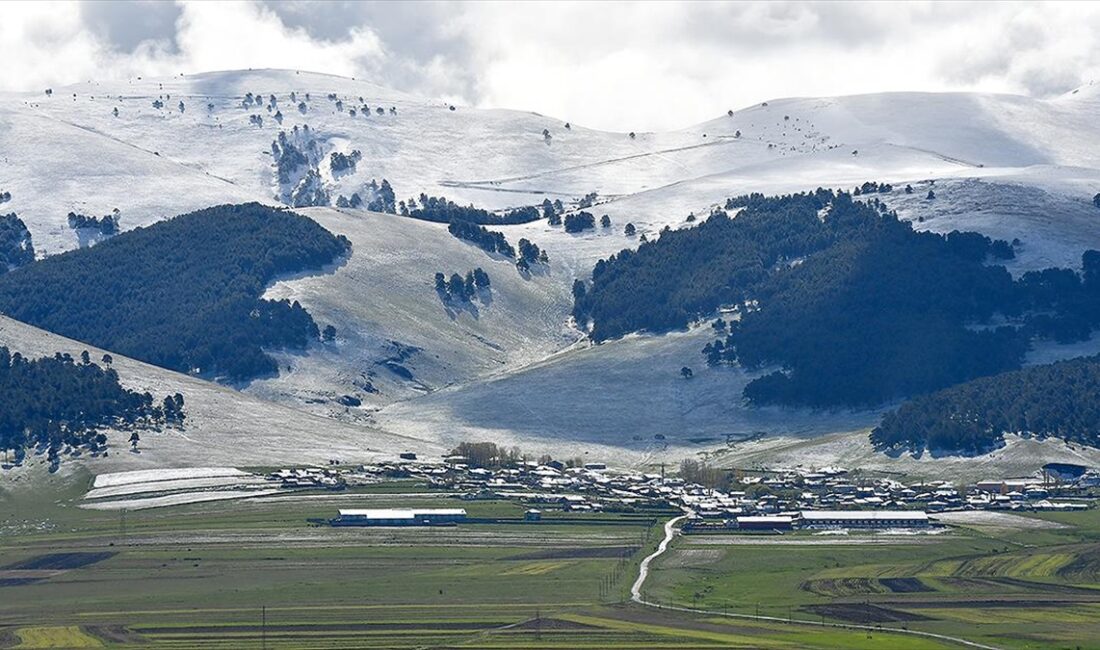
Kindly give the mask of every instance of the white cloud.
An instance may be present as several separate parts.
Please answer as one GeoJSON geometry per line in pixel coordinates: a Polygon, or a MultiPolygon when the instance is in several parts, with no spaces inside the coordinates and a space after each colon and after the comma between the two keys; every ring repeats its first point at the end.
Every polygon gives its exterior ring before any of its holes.
{"type": "Polygon", "coordinates": [[[61,3],[7,3],[0,24],[0,55],[9,63],[0,88],[30,90],[88,79],[254,67],[285,67],[364,77],[404,90],[479,105],[533,110],[595,127],[624,130],[653,130],[686,126],[734,108],[781,96],[833,95],[892,90],[976,90],[1050,95],[1065,92],[1100,71],[1100,5],[1089,3],[628,3],[506,3],[186,2],[173,9],[158,4],[111,5],[110,9],[61,3]]]}

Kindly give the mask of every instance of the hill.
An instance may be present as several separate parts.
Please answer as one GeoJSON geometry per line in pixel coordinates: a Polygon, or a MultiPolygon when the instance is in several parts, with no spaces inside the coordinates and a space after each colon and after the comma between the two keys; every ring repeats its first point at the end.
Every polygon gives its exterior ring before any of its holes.
{"type": "MultiPolygon", "coordinates": [[[[533,113],[469,108],[390,91],[363,81],[295,71],[256,70],[84,84],[43,93],[0,95],[0,175],[13,199],[3,207],[26,222],[39,257],[82,245],[64,218],[69,211],[99,216],[119,207],[123,231],[211,205],[250,201],[277,204],[282,191],[271,143],[297,126],[309,161],[298,173],[334,203],[386,178],[399,201],[425,193],[491,211],[561,200],[569,212],[595,192],[588,212],[611,219],[611,226],[570,234],[544,221],[495,227],[513,244],[524,237],[549,253],[550,265],[525,277],[511,263],[449,236],[444,225],[348,208],[310,207],[301,211],[330,231],[353,241],[354,255],[327,275],[279,278],[263,297],[296,300],[320,323],[334,323],[339,333],[334,346],[311,345],[301,354],[272,353],[282,367],[279,377],[251,382],[245,392],[314,413],[404,431],[434,432],[439,426],[494,438],[576,446],[641,447],[652,457],[711,448],[715,441],[690,443],[672,453],[633,443],[629,430],[636,425],[651,441],[657,425],[623,417],[632,405],[651,415],[667,405],[647,403],[649,386],[661,386],[687,362],[682,334],[630,339],[588,351],[569,321],[572,281],[589,275],[595,262],[671,228],[691,227],[732,196],[753,192],[779,194],[821,187],[848,189],[870,180],[917,188],[913,195],[896,192],[881,198],[919,231],[974,230],[993,238],[1023,240],[1008,268],[1014,276],[1050,265],[1076,266],[1084,249],[1100,247],[1093,196],[1100,185],[1100,130],[1092,118],[1098,103],[1088,91],[1049,101],[1002,95],[894,93],[853,97],[782,99],[669,133],[607,133],[533,113]],[[480,266],[492,279],[492,302],[458,310],[443,303],[431,287],[434,272],[464,273],[480,266]],[[361,152],[353,170],[331,168],[332,153],[349,156],[361,152]],[[599,395],[576,407],[574,387],[600,386],[599,395]],[[358,409],[338,403],[346,393],[362,401],[358,409]],[[590,419],[565,417],[571,404],[590,419]],[[623,234],[629,222],[638,234],[623,234]]],[[[716,403],[702,385],[741,370],[703,368],[694,362],[697,382],[682,389],[685,404],[714,404],[696,411],[700,430],[782,432],[801,428],[801,416],[716,403]],[[742,420],[709,422],[702,414],[737,414],[742,420]]],[[[874,414],[856,413],[840,419],[870,427],[874,414]]]]}
{"type": "Polygon", "coordinates": [[[281,274],[319,269],[350,253],[348,240],[338,238],[305,217],[253,203],[209,208],[118,235],[93,247],[51,256],[0,277],[0,309],[16,319],[172,369],[241,380],[278,371],[275,362],[262,349],[301,349],[321,335],[316,322],[296,303],[260,299],[266,284],[281,274]]]}
{"type": "MultiPolygon", "coordinates": [[[[443,451],[429,440],[397,436],[370,428],[324,419],[256,398],[227,387],[113,354],[112,366],[124,388],[159,396],[178,393],[186,395],[186,423],[183,429],[167,429],[158,433],[142,433],[140,454],[128,453],[129,431],[108,431],[108,444],[113,453],[93,461],[95,473],[173,467],[230,466],[265,466],[282,463],[325,464],[332,458],[350,462],[391,458],[408,448],[443,451]]],[[[100,359],[107,351],[40,330],[0,315],[0,344],[28,358],[68,354],[76,358],[86,349],[94,359],[100,359]]],[[[68,474],[79,468],[79,462],[64,458],[60,465],[60,474],[68,474]]],[[[47,465],[45,455],[28,457],[29,468],[47,465]]]]}

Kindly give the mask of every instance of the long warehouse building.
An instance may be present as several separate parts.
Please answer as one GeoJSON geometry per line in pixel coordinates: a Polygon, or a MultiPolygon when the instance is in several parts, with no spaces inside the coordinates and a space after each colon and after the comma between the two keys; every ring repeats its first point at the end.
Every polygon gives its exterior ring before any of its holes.
{"type": "Polygon", "coordinates": [[[799,522],[802,528],[921,528],[930,526],[929,516],[923,511],[878,511],[868,510],[858,511],[819,511],[805,510],[800,513],[799,522]]]}
{"type": "Polygon", "coordinates": [[[467,514],[465,509],[340,509],[338,518],[333,521],[333,525],[350,526],[423,526],[455,524],[466,520],[467,514]]]}

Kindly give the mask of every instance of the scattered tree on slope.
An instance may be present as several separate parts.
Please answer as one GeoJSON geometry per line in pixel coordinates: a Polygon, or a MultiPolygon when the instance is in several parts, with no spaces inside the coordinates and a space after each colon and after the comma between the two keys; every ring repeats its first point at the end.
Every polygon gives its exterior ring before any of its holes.
{"type": "Polygon", "coordinates": [[[119,212],[116,207],[113,213],[99,218],[71,212],[67,214],[67,222],[70,228],[75,229],[93,229],[104,235],[110,236],[119,233],[119,212]]]}
{"type": "Polygon", "coordinates": [[[409,200],[408,216],[427,221],[439,223],[446,223],[461,221],[482,225],[507,225],[528,223],[541,218],[540,210],[533,205],[509,210],[500,215],[472,206],[460,206],[442,196],[432,197],[422,193],[417,204],[413,199],[409,200]]]}

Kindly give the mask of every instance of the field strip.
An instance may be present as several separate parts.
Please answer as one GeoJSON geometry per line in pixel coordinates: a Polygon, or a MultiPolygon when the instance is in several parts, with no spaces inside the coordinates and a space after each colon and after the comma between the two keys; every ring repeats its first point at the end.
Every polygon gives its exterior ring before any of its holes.
{"type": "Polygon", "coordinates": [[[711,546],[729,545],[746,546],[852,546],[875,545],[920,545],[938,543],[939,539],[933,538],[905,537],[901,536],[883,537],[854,537],[834,536],[811,539],[785,539],[781,537],[773,537],[734,535],[690,535],[684,537],[685,543],[690,545],[711,546]]]}
{"type": "MultiPolygon", "coordinates": [[[[592,606],[592,601],[579,602],[485,603],[393,604],[343,605],[328,604],[324,605],[282,606],[267,606],[267,612],[315,611],[320,610],[328,611],[391,610],[413,610],[426,609],[431,610],[442,609],[446,610],[465,609],[484,610],[488,605],[495,609],[514,608],[526,611],[534,609],[550,609],[560,607],[577,607],[592,606]]],[[[249,613],[259,611],[259,606],[253,607],[199,608],[152,610],[127,610],[79,612],[77,616],[88,617],[116,616],[129,614],[146,615],[180,614],[184,615],[196,613],[249,613]]]]}
{"type": "Polygon", "coordinates": [[[959,525],[963,525],[1020,530],[1042,529],[1046,530],[1067,529],[1073,527],[1063,523],[1009,513],[984,510],[974,510],[972,511],[963,511],[938,513],[935,517],[944,522],[959,525]]]}
{"type": "Polygon", "coordinates": [[[775,622],[796,625],[805,625],[838,629],[865,630],[880,632],[888,632],[941,640],[984,650],[1001,650],[1000,648],[942,634],[882,626],[835,623],[826,623],[818,621],[768,616],[730,613],[670,605],[664,605],[646,600],[643,596],[642,590],[647,577],[650,563],[663,554],[676,534],[675,524],[685,517],[681,516],[667,521],[664,528],[665,536],[655,551],[644,559],[639,567],[639,574],[631,589],[631,599],[639,604],[660,609],[717,616],[775,622]]]}
{"type": "Polygon", "coordinates": [[[225,500],[240,499],[276,493],[279,489],[257,489],[255,490],[233,490],[179,493],[164,496],[110,501],[100,501],[82,504],[80,508],[96,510],[138,510],[196,503],[225,500]]]}
{"type": "Polygon", "coordinates": [[[270,484],[267,480],[260,477],[248,476],[239,477],[235,476],[213,477],[162,480],[158,481],[137,483],[127,483],[111,486],[94,488],[84,495],[84,499],[91,500],[145,493],[158,492],[169,492],[192,489],[270,484]]]}
{"type": "Polygon", "coordinates": [[[146,483],[173,480],[235,476],[240,477],[250,476],[248,473],[232,467],[193,467],[191,468],[171,468],[144,470],[136,470],[101,474],[96,476],[93,483],[93,488],[100,488],[135,483],[146,483]]]}

